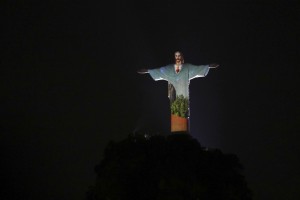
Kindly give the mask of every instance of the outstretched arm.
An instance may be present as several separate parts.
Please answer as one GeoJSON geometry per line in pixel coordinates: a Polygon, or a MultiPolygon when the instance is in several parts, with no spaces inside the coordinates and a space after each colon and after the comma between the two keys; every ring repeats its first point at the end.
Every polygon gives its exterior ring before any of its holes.
{"type": "Polygon", "coordinates": [[[148,69],[139,69],[137,72],[137,73],[142,74],[150,73],[148,71],[148,69]]]}
{"type": "Polygon", "coordinates": [[[215,68],[219,67],[219,64],[215,63],[211,63],[213,64],[209,64],[209,68],[215,68]]]}

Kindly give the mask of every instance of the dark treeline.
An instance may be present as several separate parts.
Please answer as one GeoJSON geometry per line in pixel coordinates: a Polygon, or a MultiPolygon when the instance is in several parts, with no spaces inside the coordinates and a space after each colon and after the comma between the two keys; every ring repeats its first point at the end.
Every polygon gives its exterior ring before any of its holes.
{"type": "Polygon", "coordinates": [[[95,185],[90,187],[86,194],[88,200],[113,200],[122,199],[165,200],[198,199],[217,200],[248,200],[252,199],[252,194],[247,185],[245,178],[242,173],[243,167],[240,163],[238,157],[232,154],[224,154],[219,150],[209,150],[202,147],[197,140],[186,134],[175,134],[164,136],[155,135],[150,137],[146,137],[142,134],[137,134],[133,135],[129,135],[126,139],[119,142],[110,142],[106,148],[103,159],[95,168],[97,179],[95,185]]]}

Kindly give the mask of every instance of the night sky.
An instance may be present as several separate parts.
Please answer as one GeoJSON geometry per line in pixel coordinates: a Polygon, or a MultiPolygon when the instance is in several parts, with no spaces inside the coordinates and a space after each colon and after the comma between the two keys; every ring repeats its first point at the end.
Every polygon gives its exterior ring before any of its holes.
{"type": "Polygon", "coordinates": [[[94,168],[101,160],[105,146],[112,140],[119,141],[135,131],[144,131],[154,133],[163,133],[169,130],[169,101],[167,97],[167,81],[153,81],[148,74],[142,75],[135,73],[139,69],[160,67],[174,62],[174,52],[179,49],[184,53],[185,63],[199,64],[220,63],[220,68],[210,70],[205,78],[192,79],[190,87],[191,113],[191,134],[205,147],[221,149],[224,153],[236,154],[245,168],[244,173],[255,200],[270,199],[296,200],[300,197],[299,126],[299,68],[300,4],[295,1],[286,1],[269,3],[247,0],[224,0],[193,4],[182,1],[122,1],[118,0],[105,5],[99,1],[35,1],[1,3],[2,22],[0,84],[1,88],[0,113],[1,180],[5,185],[0,194],[8,199],[52,199],[83,199],[89,186],[94,184],[96,176],[94,168]]]}

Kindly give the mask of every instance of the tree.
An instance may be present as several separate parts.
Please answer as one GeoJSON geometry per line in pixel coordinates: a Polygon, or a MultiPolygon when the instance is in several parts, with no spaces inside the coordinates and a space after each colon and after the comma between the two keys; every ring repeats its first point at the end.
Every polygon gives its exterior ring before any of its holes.
{"type": "Polygon", "coordinates": [[[181,117],[186,118],[188,117],[188,109],[189,103],[187,98],[186,98],[182,95],[179,96],[178,95],[175,101],[171,103],[171,114],[181,117]]]}
{"type": "Polygon", "coordinates": [[[167,136],[152,136],[146,139],[142,134],[134,135],[130,135],[124,140],[116,143],[112,141],[105,149],[104,159],[95,168],[97,175],[97,179],[95,185],[91,187],[87,193],[87,200],[125,200],[129,199],[158,200],[204,199],[241,200],[248,200],[252,199],[251,191],[248,188],[244,177],[241,173],[243,168],[236,155],[231,154],[225,155],[219,150],[204,150],[197,140],[186,134],[174,134],[167,136]]]}

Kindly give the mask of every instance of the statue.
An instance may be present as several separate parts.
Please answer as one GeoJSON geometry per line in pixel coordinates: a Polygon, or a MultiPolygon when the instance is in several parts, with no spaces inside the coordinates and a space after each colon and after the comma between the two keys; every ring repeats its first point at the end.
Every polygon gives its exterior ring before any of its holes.
{"type": "Polygon", "coordinates": [[[138,70],[138,74],[144,74],[149,73],[152,78],[156,81],[160,80],[164,80],[168,81],[168,96],[170,100],[171,116],[171,132],[189,132],[189,111],[190,113],[189,104],[189,86],[190,80],[200,77],[205,77],[208,73],[210,68],[217,68],[219,65],[215,63],[207,65],[195,65],[187,63],[184,63],[184,59],[183,54],[179,51],[175,51],[175,64],[169,64],[169,65],[154,69],[142,69],[138,70]]]}

